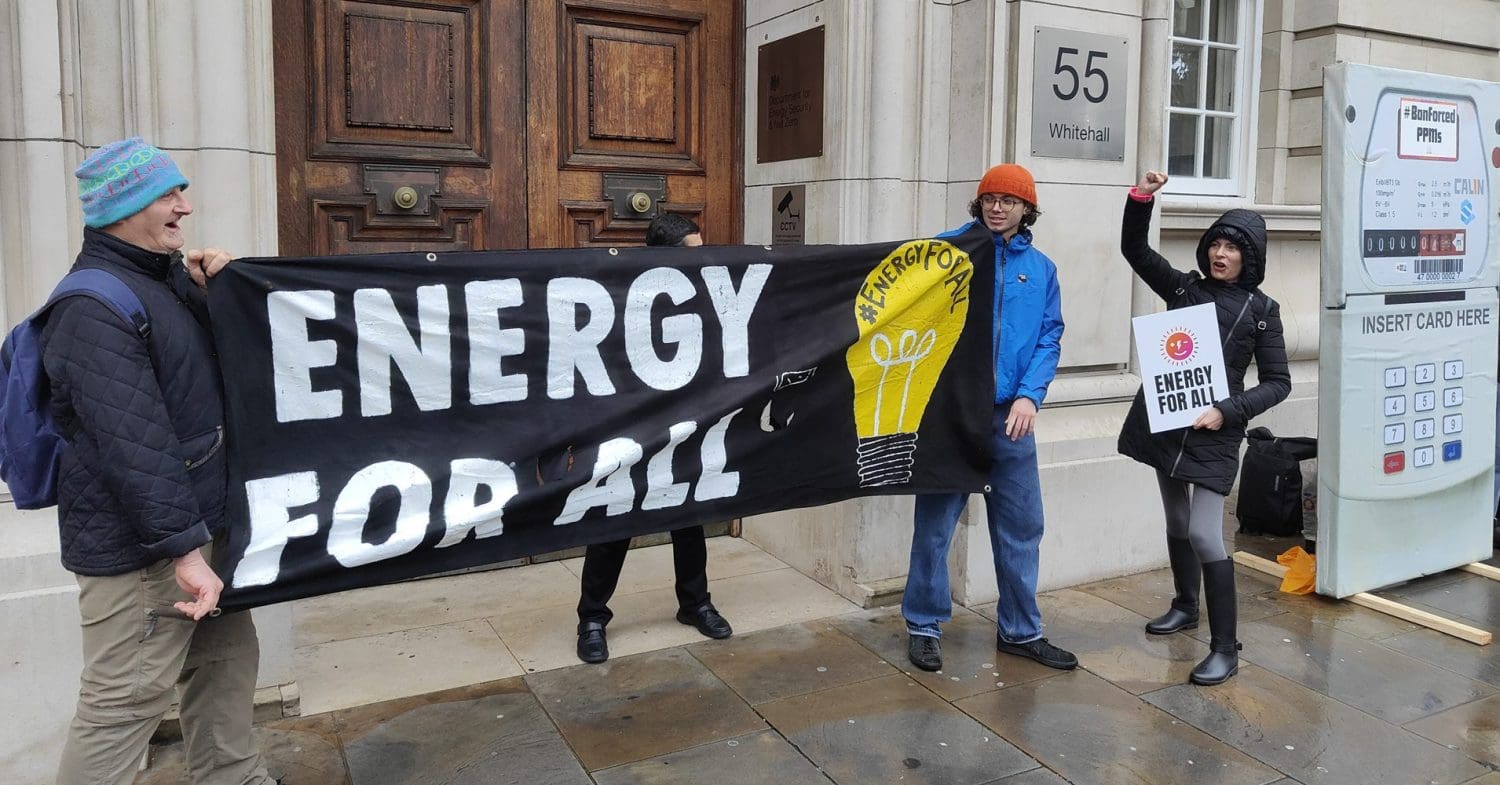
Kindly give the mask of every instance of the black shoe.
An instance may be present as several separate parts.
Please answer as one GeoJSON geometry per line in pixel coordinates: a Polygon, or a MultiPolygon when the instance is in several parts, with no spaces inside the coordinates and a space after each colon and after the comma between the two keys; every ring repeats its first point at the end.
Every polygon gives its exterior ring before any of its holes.
{"type": "Polygon", "coordinates": [[[1189,613],[1178,608],[1174,604],[1166,613],[1147,622],[1145,628],[1147,633],[1155,635],[1164,635],[1171,634],[1184,629],[1194,629],[1198,627],[1199,618],[1197,612],[1189,613]]]}
{"type": "Polygon", "coordinates": [[[1303,550],[1310,555],[1314,555],[1316,552],[1316,540],[1312,539],[1304,539],[1303,544],[1303,550]]]}
{"type": "Polygon", "coordinates": [[[1236,674],[1238,669],[1238,661],[1237,652],[1243,648],[1237,641],[1229,652],[1221,652],[1216,648],[1194,668],[1190,675],[1190,681],[1195,684],[1210,686],[1223,683],[1236,674]]]}
{"type": "Polygon", "coordinates": [[[605,662],[609,657],[605,628],[605,624],[598,622],[584,622],[579,625],[578,631],[577,656],[583,662],[593,664],[605,662]]]}
{"type": "Polygon", "coordinates": [[[942,660],[939,639],[934,637],[908,634],[908,657],[912,664],[925,671],[935,672],[942,669],[942,660]]]}
{"type": "Polygon", "coordinates": [[[676,620],[683,624],[693,626],[704,636],[714,639],[725,639],[731,637],[733,633],[731,625],[712,605],[705,605],[695,610],[680,609],[676,615],[676,620]]]}
{"type": "Polygon", "coordinates": [[[1054,646],[1044,637],[1035,640],[1018,644],[997,640],[996,648],[999,652],[1025,657],[1052,668],[1067,670],[1076,669],[1078,662],[1076,656],[1072,653],[1054,646]]]}

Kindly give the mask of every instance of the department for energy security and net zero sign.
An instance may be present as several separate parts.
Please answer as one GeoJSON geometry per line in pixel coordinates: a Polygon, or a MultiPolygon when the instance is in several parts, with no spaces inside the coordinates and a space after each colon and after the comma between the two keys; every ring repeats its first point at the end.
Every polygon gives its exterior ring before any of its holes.
{"type": "Polygon", "coordinates": [[[1122,161],[1125,149],[1126,97],[1128,78],[1127,41],[1121,38],[1064,29],[1037,26],[1035,30],[1035,44],[1032,107],[1032,154],[1037,156],[1122,161]]]}
{"type": "Polygon", "coordinates": [[[1191,426],[1200,414],[1229,395],[1215,309],[1211,303],[1137,317],[1132,320],[1143,385],[1143,391],[1150,427],[1153,433],[1191,426]]]}

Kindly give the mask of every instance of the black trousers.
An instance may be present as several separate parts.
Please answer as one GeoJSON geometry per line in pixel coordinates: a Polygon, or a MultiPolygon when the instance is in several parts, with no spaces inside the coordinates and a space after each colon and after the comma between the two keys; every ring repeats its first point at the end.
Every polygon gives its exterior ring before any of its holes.
{"type": "MultiPolygon", "coordinates": [[[[615,591],[630,543],[628,539],[587,546],[581,580],[581,595],[577,610],[580,623],[594,621],[606,624],[614,617],[607,604],[615,591]]],[[[703,526],[692,526],[671,532],[677,599],[680,610],[695,610],[710,601],[706,573],[706,546],[703,526]]]]}

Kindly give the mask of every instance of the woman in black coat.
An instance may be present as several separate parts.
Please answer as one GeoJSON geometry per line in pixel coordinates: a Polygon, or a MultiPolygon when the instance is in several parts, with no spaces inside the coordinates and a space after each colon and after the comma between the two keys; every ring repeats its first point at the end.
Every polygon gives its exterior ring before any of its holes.
{"type": "Polygon", "coordinates": [[[1193,669],[1192,683],[1219,684],[1238,672],[1236,604],[1233,564],[1225,549],[1222,533],[1224,502],[1237,474],[1239,451],[1249,421],[1289,396],[1290,380],[1278,304],[1258,290],[1265,273],[1266,228],[1262,215],[1240,208],[1226,212],[1204,233],[1197,246],[1198,271],[1177,271],[1147,243],[1155,192],[1167,182],[1167,174],[1147,171],[1131,192],[1124,209],[1121,251],[1136,273],[1172,310],[1212,302],[1216,308],[1230,394],[1200,415],[1191,427],[1151,434],[1142,391],[1138,392],[1118,439],[1119,452],[1156,469],[1166,517],[1168,550],[1176,592],[1169,611],[1146,624],[1147,633],[1164,634],[1197,627],[1200,576],[1205,591],[1211,634],[1211,653],[1193,669]],[[1258,385],[1245,390],[1243,377],[1252,358],[1257,364],[1258,385]]]}

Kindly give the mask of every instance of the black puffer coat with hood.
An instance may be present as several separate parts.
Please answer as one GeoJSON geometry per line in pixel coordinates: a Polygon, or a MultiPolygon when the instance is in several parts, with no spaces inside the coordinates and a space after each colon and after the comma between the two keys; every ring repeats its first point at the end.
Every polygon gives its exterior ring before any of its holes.
{"type": "Polygon", "coordinates": [[[1265,274],[1267,240],[1264,219],[1254,211],[1239,209],[1227,211],[1205,232],[1197,247],[1198,270],[1187,273],[1175,269],[1148,244],[1148,232],[1155,201],[1142,201],[1129,197],[1124,212],[1120,250],[1137,274],[1172,310],[1212,302],[1216,307],[1230,396],[1215,403],[1225,419],[1219,430],[1185,428],[1151,434],[1142,391],[1138,391],[1118,439],[1118,452],[1179,479],[1227,495],[1237,474],[1240,444],[1250,420],[1285,399],[1291,390],[1279,305],[1257,289],[1265,274]],[[1225,283],[1211,278],[1208,247],[1220,237],[1230,239],[1242,252],[1242,270],[1237,282],[1225,283]],[[1257,365],[1258,385],[1245,390],[1244,377],[1252,358],[1257,365]]]}

